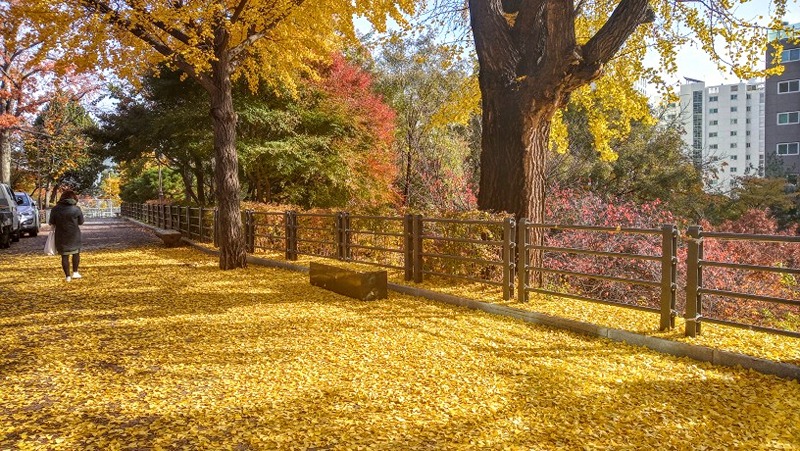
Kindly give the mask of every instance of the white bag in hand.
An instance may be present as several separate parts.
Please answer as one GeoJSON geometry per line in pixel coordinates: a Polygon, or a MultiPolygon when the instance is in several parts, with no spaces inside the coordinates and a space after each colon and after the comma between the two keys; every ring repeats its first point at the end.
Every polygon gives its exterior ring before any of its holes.
{"type": "Polygon", "coordinates": [[[44,253],[47,255],[56,255],[55,236],[55,230],[51,230],[48,235],[44,248],[44,253]]]}

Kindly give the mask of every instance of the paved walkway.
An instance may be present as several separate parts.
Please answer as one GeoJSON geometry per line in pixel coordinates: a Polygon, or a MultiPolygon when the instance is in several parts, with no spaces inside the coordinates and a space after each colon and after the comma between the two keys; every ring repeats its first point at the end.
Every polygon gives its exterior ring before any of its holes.
{"type": "MultiPolygon", "coordinates": [[[[111,249],[122,249],[162,242],[150,232],[122,218],[98,218],[96,219],[88,219],[82,227],[81,225],[83,250],[88,251],[111,249]]],[[[42,253],[50,229],[49,225],[43,225],[37,237],[23,236],[19,242],[15,243],[8,249],[0,249],[0,256],[7,254],[14,255],[33,254],[42,253]]]]}

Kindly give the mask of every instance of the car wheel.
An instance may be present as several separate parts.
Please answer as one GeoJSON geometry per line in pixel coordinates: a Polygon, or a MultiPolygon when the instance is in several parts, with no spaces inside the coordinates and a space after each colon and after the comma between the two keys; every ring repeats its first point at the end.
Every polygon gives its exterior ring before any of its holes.
{"type": "Polygon", "coordinates": [[[30,237],[36,237],[38,235],[38,231],[36,230],[32,230],[34,231],[30,231],[29,234],[30,237]]]}
{"type": "Polygon", "coordinates": [[[11,241],[14,242],[19,242],[22,233],[20,232],[15,233],[11,234],[11,241]]]}
{"type": "Polygon", "coordinates": [[[7,229],[0,234],[0,249],[10,248],[11,238],[10,233],[7,229]]]}

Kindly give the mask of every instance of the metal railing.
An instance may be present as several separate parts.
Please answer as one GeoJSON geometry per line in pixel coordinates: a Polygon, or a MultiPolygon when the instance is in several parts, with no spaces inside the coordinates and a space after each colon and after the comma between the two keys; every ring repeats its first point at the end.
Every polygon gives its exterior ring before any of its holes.
{"type": "Polygon", "coordinates": [[[514,271],[515,265],[513,254],[515,247],[515,221],[511,218],[500,221],[425,218],[416,214],[412,228],[412,241],[414,248],[415,263],[414,282],[421,282],[425,275],[429,275],[458,279],[501,287],[504,301],[511,299],[514,291],[514,271]],[[453,267],[458,267],[458,273],[453,267]]]}
{"type": "Polygon", "coordinates": [[[527,302],[529,293],[534,293],[618,306],[660,314],[660,330],[666,330],[674,327],[677,287],[677,247],[678,231],[676,225],[664,225],[660,229],[622,228],[528,223],[524,218],[517,222],[518,232],[517,258],[518,266],[517,277],[519,281],[518,301],[527,302]],[[557,231],[576,231],[606,234],[624,234],[650,237],[661,250],[661,255],[646,255],[618,252],[603,251],[581,248],[564,247],[530,244],[530,233],[538,230],[557,231]],[[605,282],[646,287],[659,290],[659,302],[657,306],[636,304],[617,299],[605,299],[549,289],[542,286],[538,287],[530,287],[531,273],[554,274],[566,279],[588,279],[605,282]],[[546,266],[546,259],[541,258],[539,264],[531,263],[532,251],[541,255],[560,254],[585,255],[613,260],[619,259],[657,262],[660,266],[660,279],[636,279],[596,273],[579,272],[546,266]]]}
{"type": "MultiPolygon", "coordinates": [[[[800,337],[800,332],[745,323],[729,318],[703,317],[702,296],[719,296],[788,306],[800,314],[800,300],[718,289],[704,282],[703,268],[720,268],[797,275],[800,269],[704,260],[703,239],[736,240],[750,242],[800,243],[800,237],[703,232],[698,226],[690,227],[686,236],[686,305],[681,311],[677,310],[679,233],[675,225],[664,225],[660,228],[623,228],[529,223],[524,219],[517,221],[510,217],[499,221],[430,218],[419,215],[391,216],[352,215],[346,212],[335,213],[261,212],[246,210],[241,214],[248,253],[281,252],[287,260],[296,260],[301,255],[329,258],[401,271],[406,281],[422,282],[426,277],[435,276],[499,287],[505,300],[516,297],[519,302],[528,302],[530,293],[604,304],[660,314],[660,330],[674,328],[676,315],[686,318],[686,335],[693,336],[700,332],[700,322],[715,323],[779,334],[800,337]],[[653,252],[625,252],[554,244],[548,239],[569,232],[590,234],[600,242],[613,236],[635,236],[653,252]],[[631,270],[632,277],[622,277],[618,274],[574,270],[568,265],[552,265],[553,261],[579,257],[611,262],[641,263],[637,270],[631,270]],[[638,289],[650,290],[650,298],[616,299],[576,289],[589,280],[598,287],[621,285],[636,295],[638,289]],[[532,276],[545,274],[563,284],[531,284],[532,276]],[[531,234],[545,235],[542,244],[531,243],[531,234]]],[[[179,230],[188,238],[217,243],[217,211],[210,208],[195,208],[166,205],[126,204],[122,204],[122,215],[164,228],[179,230]]]]}
{"type": "Polygon", "coordinates": [[[720,324],[740,328],[796,337],[800,337],[800,332],[763,326],[734,320],[703,316],[703,296],[715,296],[730,299],[761,302],[770,305],[786,305],[800,308],[800,300],[773,296],[766,296],[738,291],[736,287],[725,289],[714,288],[704,278],[704,268],[722,268],[741,271],[788,275],[800,275],[800,269],[746,264],[735,262],[724,262],[704,259],[704,241],[711,240],[743,241],[765,243],[800,243],[800,236],[765,235],[736,233],[712,232],[703,231],[701,226],[690,226],[687,232],[688,249],[687,254],[687,290],[685,335],[694,337],[699,333],[703,322],[720,324]]]}

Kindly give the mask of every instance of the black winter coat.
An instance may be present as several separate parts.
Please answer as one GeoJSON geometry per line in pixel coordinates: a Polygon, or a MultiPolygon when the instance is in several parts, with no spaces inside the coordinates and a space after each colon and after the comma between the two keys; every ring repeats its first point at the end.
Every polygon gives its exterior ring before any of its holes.
{"type": "Polygon", "coordinates": [[[59,254],[64,255],[78,253],[81,249],[81,232],[79,226],[84,223],[84,215],[74,199],[63,199],[51,210],[49,224],[55,226],[55,245],[59,254]]]}

